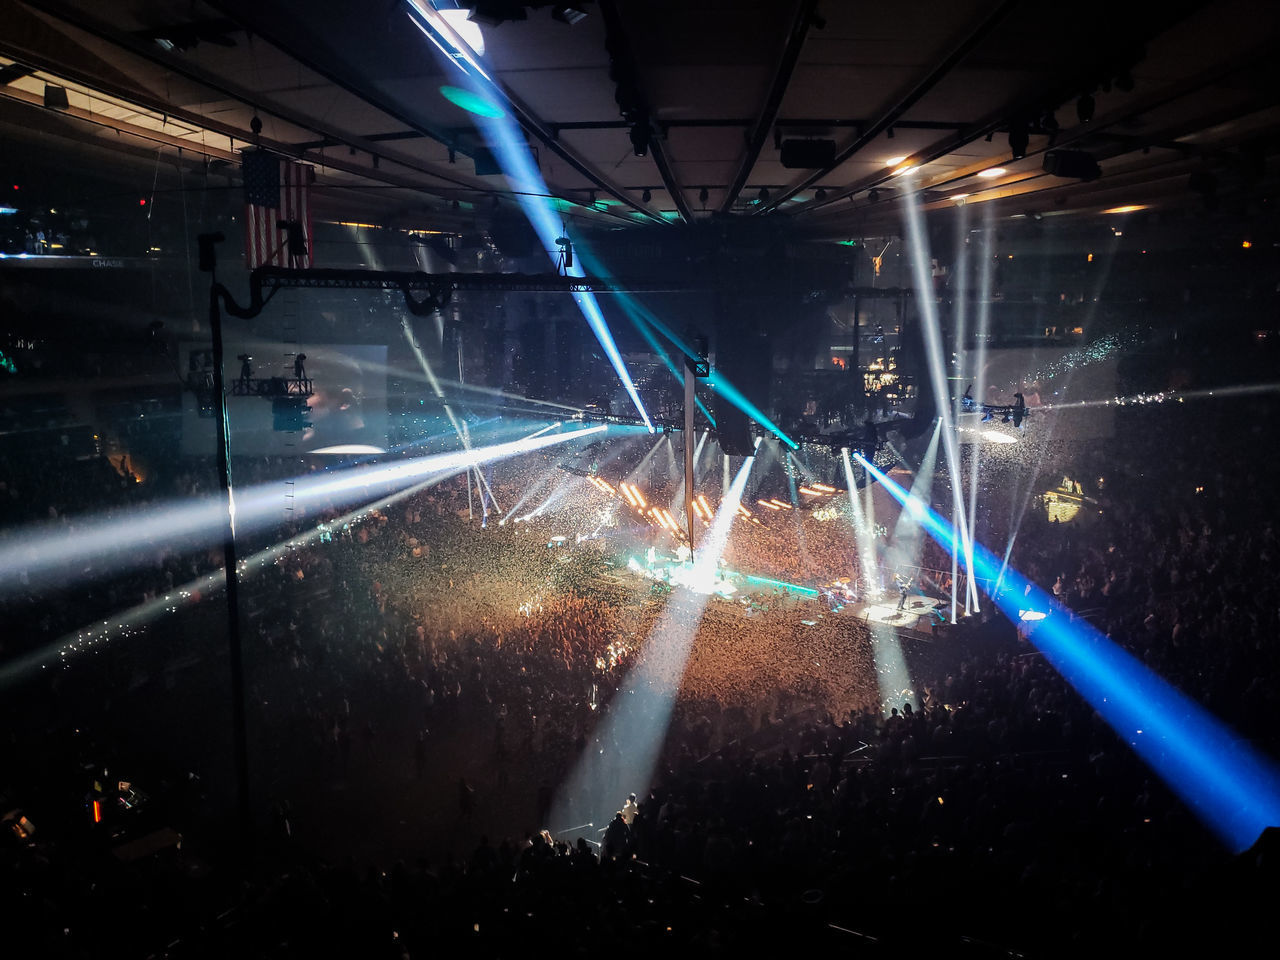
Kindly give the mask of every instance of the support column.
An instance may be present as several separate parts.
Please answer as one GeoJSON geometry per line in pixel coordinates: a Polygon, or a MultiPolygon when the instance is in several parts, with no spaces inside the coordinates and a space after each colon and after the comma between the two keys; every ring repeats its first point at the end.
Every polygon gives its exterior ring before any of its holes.
{"type": "Polygon", "coordinates": [[[690,365],[686,363],[684,375],[684,461],[685,507],[689,545],[692,559],[694,544],[694,512],[693,505],[694,465],[694,424],[695,400],[695,374],[690,365]]]}

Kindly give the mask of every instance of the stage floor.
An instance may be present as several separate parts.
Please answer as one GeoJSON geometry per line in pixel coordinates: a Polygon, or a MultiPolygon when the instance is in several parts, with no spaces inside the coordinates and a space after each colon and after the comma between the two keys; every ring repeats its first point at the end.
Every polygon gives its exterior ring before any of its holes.
{"type": "Polygon", "coordinates": [[[882,624],[897,629],[903,629],[921,632],[929,632],[934,624],[946,621],[943,612],[944,600],[919,594],[908,597],[902,609],[898,609],[898,599],[896,595],[887,596],[861,604],[848,605],[840,612],[873,623],[882,624]]]}

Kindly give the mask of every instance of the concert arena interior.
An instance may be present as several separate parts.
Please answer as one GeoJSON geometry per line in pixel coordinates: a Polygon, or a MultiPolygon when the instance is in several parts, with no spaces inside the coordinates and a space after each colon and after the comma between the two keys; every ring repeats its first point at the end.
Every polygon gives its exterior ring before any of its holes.
{"type": "Polygon", "coordinates": [[[1280,5],[1270,1],[764,0],[384,0],[0,0],[0,902],[6,956],[69,958],[779,957],[796,948],[849,957],[1219,956],[1269,943],[1280,837],[1280,590],[1276,498],[1280,477],[1280,5]]]}

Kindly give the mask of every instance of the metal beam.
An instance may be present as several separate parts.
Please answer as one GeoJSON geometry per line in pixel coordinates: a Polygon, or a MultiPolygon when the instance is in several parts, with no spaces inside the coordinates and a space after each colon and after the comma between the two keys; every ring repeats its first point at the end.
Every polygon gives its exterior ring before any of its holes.
{"type": "Polygon", "coordinates": [[[656,139],[650,142],[650,152],[654,163],[658,170],[663,183],[683,221],[687,223],[692,222],[693,214],[683,190],[673,172],[662,144],[656,139]]]}
{"type": "MultiPolygon", "coordinates": [[[[351,89],[322,66],[306,60],[269,38],[264,38],[283,53],[400,123],[412,127],[411,131],[377,135],[377,140],[346,134],[276,102],[270,101],[181,57],[169,54],[153,43],[90,18],[56,0],[31,0],[32,6],[60,20],[223,95],[299,127],[317,132],[323,137],[319,142],[293,145],[253,136],[250,132],[212,120],[133,90],[121,90],[65,65],[51,65],[49,70],[110,95],[138,104],[245,143],[263,146],[272,151],[393,186],[451,196],[459,189],[492,193],[484,184],[474,184],[440,172],[437,165],[425,166],[377,146],[381,141],[427,137],[451,148],[455,146],[448,136],[402,116],[393,109],[362,96],[360,91],[351,89]],[[424,177],[449,185],[443,192],[436,184],[424,183],[328,155],[311,153],[310,148],[344,144],[424,177]]],[[[31,51],[19,51],[9,54],[15,59],[32,60],[31,51]]],[[[623,219],[607,211],[596,211],[602,215],[623,219]]]]}
{"type": "MultiPolygon", "coordinates": [[[[166,52],[155,43],[116,28],[58,0],[27,0],[33,8],[175,73],[229,98],[290,123],[414,171],[457,186],[473,186],[461,180],[417,166],[413,161],[378,149],[377,145],[361,137],[344,133],[314,118],[267,98],[193,63],[189,59],[166,52]]],[[[399,122],[447,146],[452,146],[438,133],[379,106],[377,108],[399,122]]],[[[277,43],[268,41],[294,59],[340,86],[325,70],[303,60],[277,43]]],[[[357,166],[359,173],[378,180],[375,174],[357,166]]],[[[339,168],[338,164],[326,159],[327,165],[339,168]]],[[[176,115],[176,111],[168,107],[168,112],[176,115]]]]}
{"type": "Polygon", "coordinates": [[[617,293],[626,292],[687,292],[696,288],[674,286],[668,281],[650,281],[609,278],[567,276],[555,273],[524,274],[500,273],[445,273],[431,274],[414,271],[378,271],[332,268],[295,269],[275,267],[262,267],[252,272],[251,279],[267,290],[283,287],[345,289],[388,289],[417,291],[437,295],[445,291],[472,290],[617,293]]]}
{"type": "Polygon", "coordinates": [[[830,165],[805,177],[798,185],[788,188],[755,209],[754,213],[769,213],[803,190],[829,175],[896,122],[908,110],[923,98],[963,60],[997,26],[1016,4],[1018,0],[1002,0],[973,28],[961,39],[941,61],[881,115],[879,119],[861,131],[854,141],[838,154],[830,165]]]}
{"type": "MultiPolygon", "coordinates": [[[[659,138],[651,132],[649,150],[653,161],[679,215],[687,223],[692,221],[693,215],[682,189],[674,174],[664,148],[659,138]]],[[[638,71],[615,0],[598,0],[610,46],[629,61],[628,66],[638,89],[639,85],[638,71]]],[[[652,117],[646,102],[645,111],[647,117],[652,117]]]]}
{"type": "MultiPolygon", "coordinates": [[[[455,60],[455,65],[475,81],[483,83],[490,94],[501,102],[516,119],[525,132],[535,137],[546,147],[567,163],[577,172],[592,183],[597,190],[602,191],[654,222],[666,225],[666,221],[640,205],[587,163],[559,142],[553,128],[543,121],[504,85],[481,70],[460,60],[455,60]]],[[[431,37],[431,41],[444,50],[453,48],[456,42],[441,33],[435,24],[419,15],[420,11],[406,4],[415,24],[431,37]]],[[[376,104],[376,99],[365,99],[376,104]]]]}
{"type": "Polygon", "coordinates": [[[809,27],[813,22],[817,0],[800,0],[799,5],[764,103],[750,131],[738,169],[727,190],[720,207],[722,213],[729,212],[752,171],[775,120],[806,39],[809,27]]]}
{"type": "Polygon", "coordinates": [[[495,82],[495,86],[505,99],[508,106],[518,119],[523,128],[534,135],[545,146],[566,162],[580,174],[595,184],[597,188],[657,223],[666,224],[665,220],[654,214],[604,177],[560,143],[547,125],[540,120],[528,107],[519,101],[501,85],[495,82]]]}
{"type": "MultiPolygon", "coordinates": [[[[1061,149],[1095,136],[1130,119],[1159,109],[1258,65],[1268,65],[1274,70],[1274,48],[1267,42],[1193,76],[1153,92],[1090,122],[1065,131],[1042,149],[1029,149],[1026,157],[1035,157],[1051,149],[1061,149]]],[[[1154,132],[1149,139],[1141,139],[1139,146],[1158,146],[1154,141],[1170,141],[1239,117],[1274,102],[1276,98],[1268,92],[1242,105],[1154,132]]],[[[1003,107],[966,130],[932,144],[913,155],[920,166],[938,159],[995,130],[1019,107],[1003,107]]],[[[828,196],[822,201],[812,201],[795,213],[800,216],[820,212],[841,200],[894,179],[892,172],[887,170],[872,175],[844,188],[828,190],[828,196]]],[[[961,173],[954,172],[918,185],[918,191],[938,189],[972,176],[972,167],[961,173]]],[[[1126,150],[1103,151],[1103,157],[1119,156],[1126,150]]],[[[1006,185],[1002,183],[980,192],[985,193],[1006,185]]],[[[979,167],[991,166],[991,162],[982,162],[979,167]]]]}
{"type": "MultiPolygon", "coordinates": [[[[751,127],[756,121],[751,118],[664,118],[659,125],[665,129],[688,128],[720,128],[751,127]]],[[[776,128],[862,128],[868,124],[866,119],[827,118],[775,118],[772,125],[776,128]]],[[[626,129],[629,125],[624,119],[612,120],[562,121],[548,125],[555,132],[570,130],[591,130],[626,129]]],[[[899,129],[946,130],[962,129],[970,124],[966,122],[919,120],[901,120],[893,125],[899,129]]],[[[375,141],[381,135],[372,135],[367,138],[375,141]]]]}
{"type": "MultiPolygon", "coordinates": [[[[257,145],[279,154],[380,182],[388,186],[420,191],[438,190],[442,188],[387,171],[369,168],[343,159],[299,149],[294,145],[254,136],[251,132],[169,104],[157,97],[102,81],[65,64],[47,61],[29,51],[13,48],[4,40],[0,40],[0,54],[34,65],[38,70],[54,75],[114,98],[228,138],[227,149],[171,136],[107,117],[72,108],[58,111],[61,116],[68,116],[154,142],[188,150],[193,154],[235,162],[239,159],[232,148],[232,140],[245,145],[257,145]]],[[[5,88],[0,96],[43,109],[43,101],[18,89],[5,88]]],[[[408,168],[427,177],[446,179],[429,171],[408,168]]]]}

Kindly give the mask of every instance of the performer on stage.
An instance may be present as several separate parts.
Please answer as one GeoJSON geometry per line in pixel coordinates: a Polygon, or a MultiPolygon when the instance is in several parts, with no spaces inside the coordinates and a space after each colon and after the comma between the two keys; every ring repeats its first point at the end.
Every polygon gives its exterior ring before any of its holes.
{"type": "Polygon", "coordinates": [[[900,574],[895,574],[895,580],[900,596],[897,608],[898,612],[904,610],[909,588],[912,582],[910,578],[905,578],[900,574]]]}

